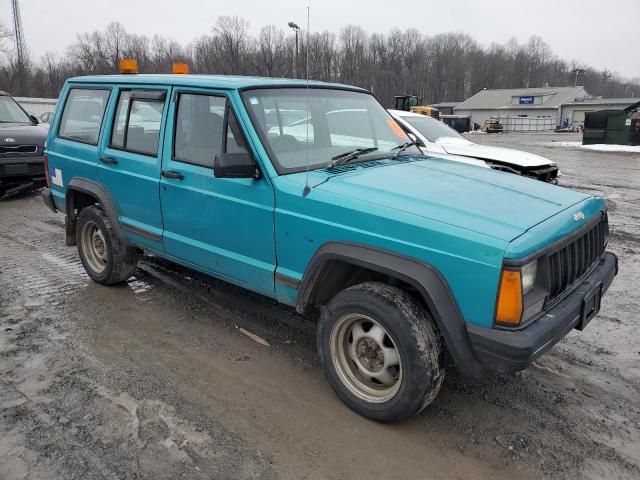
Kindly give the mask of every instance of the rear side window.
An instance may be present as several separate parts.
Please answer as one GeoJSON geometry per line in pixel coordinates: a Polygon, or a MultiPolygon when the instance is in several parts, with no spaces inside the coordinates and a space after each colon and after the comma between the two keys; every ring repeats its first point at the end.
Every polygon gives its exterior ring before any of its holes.
{"type": "Polygon", "coordinates": [[[221,152],[234,153],[242,153],[247,151],[244,139],[232,110],[230,109],[225,97],[211,95],[182,93],[179,97],[176,118],[174,145],[174,160],[213,168],[215,156],[221,152]]]}
{"type": "Polygon", "coordinates": [[[110,146],[116,148],[153,156],[157,156],[160,130],[164,105],[165,91],[123,91],[120,95],[113,126],[110,146]]]}
{"type": "Polygon", "coordinates": [[[61,120],[59,129],[58,136],[66,139],[89,144],[97,145],[104,114],[109,96],[111,90],[105,89],[94,89],[72,88],[68,94],[61,120]]]}

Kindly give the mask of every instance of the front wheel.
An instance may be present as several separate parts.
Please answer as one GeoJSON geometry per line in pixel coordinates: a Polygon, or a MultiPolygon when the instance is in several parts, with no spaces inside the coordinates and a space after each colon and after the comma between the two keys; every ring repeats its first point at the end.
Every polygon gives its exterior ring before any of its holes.
{"type": "Polygon", "coordinates": [[[322,312],[318,330],[318,350],[327,379],[340,398],[352,409],[362,415],[375,420],[387,422],[398,421],[421,411],[436,397],[444,379],[444,370],[442,366],[443,349],[441,339],[433,320],[424,307],[402,290],[380,283],[364,283],[349,288],[336,295],[322,312]]]}

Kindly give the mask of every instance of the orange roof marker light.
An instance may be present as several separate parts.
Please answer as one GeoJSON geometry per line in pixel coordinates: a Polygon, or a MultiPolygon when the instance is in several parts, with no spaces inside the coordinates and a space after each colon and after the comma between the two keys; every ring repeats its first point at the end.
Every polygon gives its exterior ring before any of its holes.
{"type": "Polygon", "coordinates": [[[189,72],[189,68],[188,64],[184,63],[174,63],[172,67],[172,73],[175,74],[188,74],[189,72]]]}
{"type": "Polygon", "coordinates": [[[119,70],[121,74],[138,74],[138,67],[137,60],[133,59],[121,59],[119,63],[119,70]]]}

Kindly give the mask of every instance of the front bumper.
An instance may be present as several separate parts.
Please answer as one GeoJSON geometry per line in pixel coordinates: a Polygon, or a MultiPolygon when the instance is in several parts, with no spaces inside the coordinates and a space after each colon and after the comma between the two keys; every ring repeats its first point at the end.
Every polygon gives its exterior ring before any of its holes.
{"type": "Polygon", "coordinates": [[[45,179],[44,162],[44,156],[41,155],[37,156],[7,157],[0,157],[0,182],[9,184],[27,180],[41,181],[45,179]]]}
{"type": "Polygon", "coordinates": [[[509,373],[517,372],[524,369],[543,353],[557,343],[573,329],[582,329],[599,310],[601,296],[606,292],[618,271],[618,260],[615,254],[606,251],[592,272],[575,290],[545,313],[542,317],[522,330],[511,331],[480,327],[468,323],[467,330],[476,356],[485,369],[509,373]]]}

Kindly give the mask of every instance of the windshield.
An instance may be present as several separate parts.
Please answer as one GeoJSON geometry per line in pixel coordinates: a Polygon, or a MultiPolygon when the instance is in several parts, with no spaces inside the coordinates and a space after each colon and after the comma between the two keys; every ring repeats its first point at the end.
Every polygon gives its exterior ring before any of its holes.
{"type": "Polygon", "coordinates": [[[14,99],[8,96],[0,96],[0,123],[12,123],[31,124],[33,123],[23,109],[16,103],[14,99]]]}
{"type": "MultiPolygon", "coordinates": [[[[307,161],[310,169],[326,167],[334,158],[359,149],[368,149],[357,156],[358,160],[388,157],[397,153],[399,147],[411,141],[403,130],[378,102],[370,94],[351,91],[320,88],[279,88],[275,89],[261,89],[244,92],[243,97],[254,124],[280,173],[291,173],[305,170],[307,161]]],[[[421,152],[413,146],[404,150],[404,154],[415,154],[421,152]]]]}
{"type": "Polygon", "coordinates": [[[462,135],[444,123],[430,117],[424,116],[404,116],[400,117],[412,126],[422,135],[428,140],[433,143],[441,142],[445,139],[449,140],[453,139],[456,141],[463,140],[466,144],[468,141],[462,135]]]}

